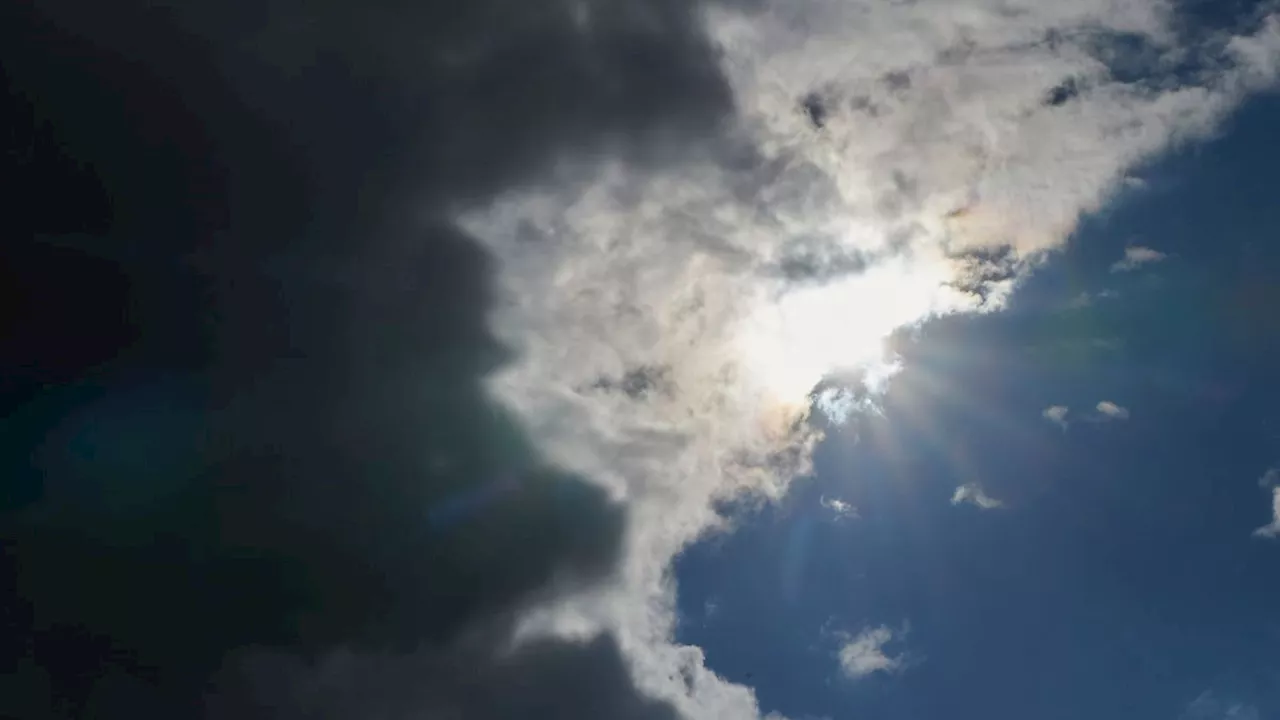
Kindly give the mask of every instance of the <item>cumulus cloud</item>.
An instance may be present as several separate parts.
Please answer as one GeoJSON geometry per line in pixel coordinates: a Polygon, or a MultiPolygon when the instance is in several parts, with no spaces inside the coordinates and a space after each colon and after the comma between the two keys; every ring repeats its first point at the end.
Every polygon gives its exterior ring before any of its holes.
{"type": "Polygon", "coordinates": [[[1268,538],[1272,539],[1280,537],[1280,487],[1272,487],[1272,518],[1271,522],[1254,530],[1253,535],[1260,538],[1268,538]]]}
{"type": "Polygon", "coordinates": [[[957,487],[951,498],[951,504],[958,505],[965,503],[971,504],[983,510],[997,509],[1004,506],[1003,502],[987,495],[977,483],[970,483],[957,487]]]}
{"type": "Polygon", "coordinates": [[[852,504],[837,498],[826,498],[824,495],[820,500],[821,506],[831,511],[835,515],[836,519],[850,518],[854,518],[858,517],[857,510],[852,504]]]}
{"type": "MultiPolygon", "coordinates": [[[[92,23],[67,10],[57,20],[174,78],[167,118],[201,116],[171,142],[226,152],[204,164],[231,173],[222,206],[177,225],[129,175],[132,162],[162,163],[136,141],[110,157],[142,240],[173,262],[138,272],[142,289],[170,287],[170,267],[193,268],[192,303],[213,302],[185,315],[150,297],[158,328],[209,328],[213,349],[155,352],[215,366],[194,385],[219,394],[196,456],[217,460],[181,502],[209,501],[238,534],[224,554],[239,578],[279,579],[268,617],[237,625],[215,611],[195,642],[219,676],[225,714],[267,704],[290,716],[758,717],[754,691],[710,672],[699,648],[676,644],[672,558],[692,541],[731,526],[720,499],[775,499],[808,470],[823,429],[810,417],[811,393],[825,378],[852,376],[874,396],[899,368],[882,343],[893,332],[945,314],[999,310],[1019,281],[1062,246],[1081,214],[1100,208],[1123,186],[1129,169],[1174,145],[1208,135],[1244,97],[1274,81],[1280,42],[1274,18],[1232,38],[1192,36],[1165,2],[874,2],[870,0],[754,0],[305,4],[281,0],[254,14],[194,5],[162,22],[142,11],[92,23]],[[1144,72],[1112,72],[1114,56],[1137,43],[1144,72]],[[266,547],[277,565],[238,565],[240,547],[266,547]],[[296,585],[333,599],[297,616],[296,585]],[[195,237],[181,253],[161,240],[195,237]]],[[[877,627],[842,648],[841,665],[856,676],[899,667],[881,648],[893,635],[877,627]]],[[[208,203],[219,178],[188,179],[192,198],[208,203]]],[[[996,508],[998,502],[965,485],[954,501],[996,508]]],[[[136,640],[162,660],[174,644],[160,634],[136,640]]],[[[57,545],[39,527],[24,535],[24,549],[57,545]]],[[[45,598],[60,598],[58,577],[31,578],[45,598]]],[[[125,556],[119,562],[143,577],[156,559],[125,556]]],[[[861,406],[831,394],[833,416],[861,406]]],[[[195,671],[183,687],[205,687],[195,671]]]]}
{"type": "Polygon", "coordinates": [[[1045,408],[1042,412],[1042,417],[1047,420],[1065,429],[1068,424],[1066,419],[1069,411],[1068,406],[1057,405],[1045,408]]]}
{"type": "Polygon", "coordinates": [[[1128,409],[1111,401],[1103,400],[1096,405],[1096,410],[1099,414],[1099,419],[1106,420],[1127,420],[1130,414],[1128,409]]]}
{"type": "Polygon", "coordinates": [[[865,629],[855,637],[846,637],[844,643],[838,652],[838,659],[844,675],[851,679],[859,679],[878,672],[893,672],[903,668],[903,658],[887,655],[883,647],[894,639],[894,633],[886,626],[865,629]]]}
{"type": "Polygon", "coordinates": [[[1130,246],[1125,249],[1124,257],[1111,265],[1111,272],[1126,272],[1134,270],[1146,265],[1161,261],[1167,258],[1166,254],[1144,246],[1130,246]]]}
{"type": "Polygon", "coordinates": [[[641,172],[609,161],[587,173],[592,180],[511,191],[463,221],[499,260],[502,301],[493,314],[494,327],[519,357],[490,381],[493,393],[520,414],[551,459],[603,484],[631,510],[626,557],[615,588],[566,602],[530,618],[529,633],[574,633],[588,627],[615,627],[634,662],[640,684],[691,714],[752,712],[749,693],[704,671],[699,650],[672,644],[674,591],[667,574],[670,558],[687,544],[732,522],[715,511],[717,498],[746,495],[767,500],[785,492],[788,479],[809,469],[809,450],[822,435],[808,417],[808,394],[825,376],[859,370],[890,379],[895,365],[881,344],[889,332],[939,315],[999,309],[1019,280],[1064,243],[1080,214],[1099,208],[1123,185],[1128,169],[1173,145],[1206,136],[1246,94],[1268,82],[1274,22],[1251,33],[1248,48],[1180,35],[1178,20],[1165,4],[1019,3],[1017,13],[995,5],[765,0],[744,14],[726,6],[709,6],[706,26],[719,47],[738,111],[721,138],[676,166],[641,172]],[[1152,61],[1147,80],[1113,73],[1104,49],[1121,52],[1121,35],[1138,39],[1153,57],[1201,57],[1207,66],[1195,82],[1152,61]],[[633,398],[618,392],[579,392],[600,377],[620,377],[638,367],[664,368],[664,390],[633,398]],[[687,682],[671,679],[671,666],[688,667],[687,682]]]}

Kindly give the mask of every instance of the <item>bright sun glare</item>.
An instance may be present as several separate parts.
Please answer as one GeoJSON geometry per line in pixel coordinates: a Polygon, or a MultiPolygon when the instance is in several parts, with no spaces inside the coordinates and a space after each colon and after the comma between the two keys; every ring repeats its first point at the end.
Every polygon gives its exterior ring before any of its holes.
{"type": "Polygon", "coordinates": [[[788,291],[759,308],[746,327],[742,340],[745,362],[764,392],[783,403],[804,403],[806,397],[823,378],[839,372],[858,372],[874,378],[887,378],[897,367],[884,346],[893,331],[922,322],[930,316],[955,310],[963,300],[962,294],[946,284],[951,275],[944,263],[919,262],[903,257],[876,266],[866,271],[829,284],[788,291]]]}

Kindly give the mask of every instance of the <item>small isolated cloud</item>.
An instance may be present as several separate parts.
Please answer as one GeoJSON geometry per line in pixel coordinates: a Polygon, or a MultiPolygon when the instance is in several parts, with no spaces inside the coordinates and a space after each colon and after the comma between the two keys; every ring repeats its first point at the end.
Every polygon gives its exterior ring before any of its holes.
{"type": "Polygon", "coordinates": [[[969,503],[983,510],[995,509],[1003,507],[1003,502],[987,495],[977,483],[969,483],[956,488],[951,500],[952,505],[958,505],[962,503],[969,503]]]}
{"type": "Polygon", "coordinates": [[[1259,478],[1258,483],[1259,487],[1264,488],[1271,488],[1280,486],[1280,466],[1270,468],[1259,478]]]}
{"type": "Polygon", "coordinates": [[[1168,257],[1165,253],[1143,246],[1130,246],[1125,249],[1124,258],[1112,264],[1110,272],[1127,272],[1135,270],[1144,265],[1161,261],[1168,257]]]}
{"type": "Polygon", "coordinates": [[[720,607],[718,601],[713,598],[705,601],[704,606],[704,618],[709,620],[718,614],[720,607]]]}
{"type": "Polygon", "coordinates": [[[845,518],[858,518],[857,508],[852,504],[837,498],[833,498],[829,499],[823,496],[820,501],[822,507],[832,511],[835,515],[837,520],[845,518]]]}
{"type": "Polygon", "coordinates": [[[1280,536],[1280,486],[1272,487],[1272,519],[1270,523],[1254,530],[1253,535],[1256,537],[1274,539],[1280,536]]]}
{"type": "Polygon", "coordinates": [[[1042,412],[1043,418],[1060,426],[1065,429],[1068,424],[1066,420],[1069,409],[1067,406],[1059,405],[1056,405],[1045,408],[1042,412]]]}
{"type": "Polygon", "coordinates": [[[884,646],[895,638],[893,631],[886,626],[864,629],[857,637],[847,638],[838,655],[842,671],[851,679],[858,679],[877,672],[893,672],[902,668],[904,660],[900,657],[893,657],[885,653],[884,646]]]}
{"type": "Polygon", "coordinates": [[[1096,409],[1103,420],[1127,420],[1130,414],[1128,409],[1111,401],[1103,400],[1096,405],[1096,409]]]}

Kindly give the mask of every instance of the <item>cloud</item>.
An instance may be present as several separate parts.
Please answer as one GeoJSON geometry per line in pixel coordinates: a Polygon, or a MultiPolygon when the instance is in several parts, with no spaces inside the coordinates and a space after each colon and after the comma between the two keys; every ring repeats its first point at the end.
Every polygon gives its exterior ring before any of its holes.
{"type": "Polygon", "coordinates": [[[1205,691],[1189,704],[1181,716],[1181,720],[1260,720],[1261,716],[1256,706],[1248,703],[1224,700],[1212,691],[1205,691]]]}
{"type": "Polygon", "coordinates": [[[1272,467],[1267,470],[1258,480],[1259,487],[1266,488],[1280,486],[1280,467],[1272,467]]]}
{"type": "Polygon", "coordinates": [[[835,498],[828,499],[824,495],[820,500],[821,506],[832,511],[837,520],[845,518],[857,518],[858,514],[857,509],[851,504],[845,501],[835,498]]]}
{"type": "MultiPolygon", "coordinates": [[[[515,641],[532,609],[608,585],[621,565],[629,508],[602,485],[549,463],[517,417],[490,396],[484,381],[511,356],[487,326],[494,299],[494,260],[457,221],[458,214],[515,187],[543,181],[579,157],[608,156],[639,170],[713,134],[733,105],[729,87],[695,6],[684,2],[586,3],[531,8],[522,2],[272,3],[250,14],[227,6],[188,4],[157,15],[147,3],[119,3],[108,13],[89,13],[55,0],[18,19],[14,84],[37,101],[54,132],[71,139],[113,201],[86,253],[64,252],[39,236],[60,226],[38,225],[3,257],[38,293],[73,276],[87,299],[43,306],[66,314],[23,319],[45,329],[24,346],[38,372],[4,365],[5,400],[31,401],[3,411],[25,430],[0,457],[0,474],[32,489],[15,510],[5,498],[4,542],[15,583],[0,599],[29,655],[15,684],[33,690],[3,702],[15,715],[264,717],[396,717],[676,719],[675,705],[637,687],[631,655],[613,628],[515,641]],[[93,325],[112,314],[130,318],[129,327],[93,325]]],[[[106,212],[74,195],[64,199],[68,214],[106,212]]]]}
{"type": "Polygon", "coordinates": [[[1272,487],[1272,519],[1270,523],[1255,529],[1253,535],[1260,538],[1275,538],[1280,537],[1280,487],[1272,487]]]}
{"type": "Polygon", "coordinates": [[[1117,297],[1117,293],[1112,290],[1103,290],[1096,293],[1082,292],[1069,300],[1065,306],[1067,309],[1076,310],[1091,306],[1095,301],[1103,299],[1109,299],[1117,297]]]}
{"type": "MultiPolygon", "coordinates": [[[[738,111],[719,142],[687,155],[683,164],[642,172],[608,161],[577,181],[520,189],[463,219],[499,260],[501,301],[493,314],[494,328],[519,356],[489,383],[494,395],[519,413],[552,461],[602,483],[631,508],[626,557],[614,589],[571,600],[528,619],[529,634],[574,634],[586,627],[618,627],[642,685],[694,716],[751,713],[750,695],[704,671],[700,651],[673,643],[675,590],[669,581],[669,562],[686,544],[733,526],[716,501],[731,496],[767,501],[784,493],[791,477],[809,472],[810,451],[823,431],[809,417],[809,394],[825,377],[865,371],[891,379],[895,363],[881,342],[894,330],[945,314],[999,310],[1018,281],[1063,245],[1078,217],[1109,202],[1132,168],[1175,144],[1207,136],[1246,94],[1268,82],[1263,55],[1233,51],[1227,57],[1177,33],[1178,21],[1159,4],[1027,3],[1011,14],[993,5],[968,6],[962,19],[952,3],[764,2],[746,13],[710,5],[706,25],[719,47],[738,111]],[[1097,51],[1119,36],[1142,38],[1156,58],[1208,53],[1206,71],[1194,84],[1151,63],[1152,79],[1122,81],[1097,51]],[[667,391],[633,399],[619,392],[579,393],[598,377],[619,377],[636,367],[664,367],[667,391]],[[671,679],[670,666],[690,667],[690,683],[671,679]]],[[[820,395],[828,418],[844,414],[849,394],[820,395]]],[[[1251,50],[1280,49],[1265,28],[1251,50]]]]}
{"type": "Polygon", "coordinates": [[[851,679],[859,679],[878,672],[893,673],[903,667],[902,657],[891,657],[884,652],[884,646],[894,639],[894,634],[886,625],[865,629],[855,637],[850,638],[846,636],[845,642],[838,652],[839,665],[845,676],[851,679]]]}
{"type": "MultiPolygon", "coordinates": [[[[181,716],[213,681],[215,717],[272,706],[275,716],[757,718],[754,691],[710,672],[699,648],[677,644],[671,561],[689,543],[732,526],[722,499],[774,500],[807,471],[823,430],[811,421],[809,393],[827,376],[855,373],[881,392],[899,366],[882,344],[892,332],[945,314],[999,310],[1019,281],[1064,244],[1079,216],[1108,203],[1132,168],[1174,145],[1208,135],[1248,94],[1272,82],[1280,45],[1274,22],[1224,45],[1179,35],[1180,22],[1163,3],[980,3],[807,0],[578,2],[270,3],[258,14],[202,3],[159,15],[128,6],[87,16],[58,1],[43,3],[28,51],[41,53],[48,28],[64,28],[94,67],[47,61],[58,122],[91,152],[117,206],[110,251],[129,281],[122,301],[143,335],[108,368],[67,372],[106,383],[99,400],[40,396],[41,450],[5,458],[46,485],[14,545],[21,567],[60,568],[21,576],[41,627],[86,626],[39,642],[43,654],[71,645],[90,667],[57,679],[95,714],[181,716]],[[1149,77],[1129,81],[1097,51],[1119,36],[1150,47],[1149,77]],[[144,696],[119,657],[166,669],[165,692],[144,696]],[[109,438],[164,438],[164,464],[109,438]],[[122,88],[87,113],[73,93],[122,88]],[[1166,59],[1203,57],[1203,68],[1174,76],[1166,59]],[[108,597],[66,590],[95,580],[109,574],[108,597]],[[109,557],[90,567],[94,537],[111,539],[109,557]],[[127,502],[104,504],[94,488],[134,492],[127,502]],[[184,553],[153,547],[146,538],[178,537],[184,553]],[[76,454],[88,437],[112,453],[76,454]]],[[[882,627],[849,641],[840,662],[862,674],[896,668],[882,627]]],[[[960,498],[985,507],[980,489],[960,498]]]]}
{"type": "Polygon", "coordinates": [[[1124,257],[1111,265],[1111,272],[1127,272],[1137,269],[1141,266],[1161,261],[1167,258],[1166,254],[1144,246],[1130,246],[1125,249],[1124,257]]]}
{"type": "Polygon", "coordinates": [[[969,503],[983,510],[1002,508],[1005,503],[987,495],[977,483],[969,483],[956,488],[951,499],[951,504],[956,505],[963,503],[969,503]]]}
{"type": "Polygon", "coordinates": [[[1068,424],[1066,420],[1069,409],[1067,406],[1057,405],[1045,408],[1042,412],[1042,417],[1047,420],[1060,426],[1065,429],[1068,424]]]}
{"type": "Polygon", "coordinates": [[[1128,409],[1110,401],[1102,400],[1096,406],[1096,410],[1099,414],[1099,418],[1103,420],[1127,420],[1130,414],[1128,409]]]}

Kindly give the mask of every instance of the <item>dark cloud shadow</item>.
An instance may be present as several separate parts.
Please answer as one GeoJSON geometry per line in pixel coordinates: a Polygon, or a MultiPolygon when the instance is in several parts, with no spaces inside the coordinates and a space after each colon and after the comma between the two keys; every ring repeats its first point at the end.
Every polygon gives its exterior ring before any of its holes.
{"type": "Polygon", "coordinates": [[[584,3],[397,3],[278,3],[192,5],[47,3],[8,9],[0,22],[8,86],[5,232],[0,352],[0,472],[9,487],[3,500],[4,585],[0,714],[24,717],[497,717],[665,718],[674,710],[639,696],[614,640],[544,641],[510,651],[506,644],[515,613],[536,600],[608,577],[616,562],[625,515],[594,486],[546,465],[512,419],[486,398],[480,382],[508,357],[487,331],[490,260],[450,219],[456,210],[541,177],[561,158],[621,153],[638,163],[660,163],[715,129],[731,100],[691,6],[674,0],[584,3]]]}

